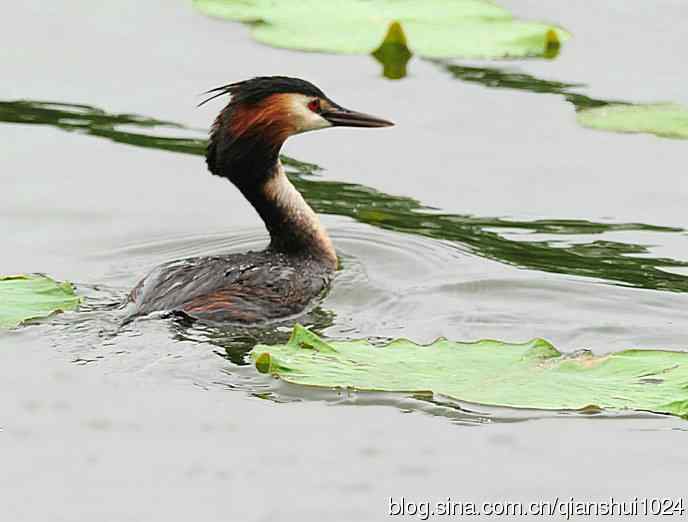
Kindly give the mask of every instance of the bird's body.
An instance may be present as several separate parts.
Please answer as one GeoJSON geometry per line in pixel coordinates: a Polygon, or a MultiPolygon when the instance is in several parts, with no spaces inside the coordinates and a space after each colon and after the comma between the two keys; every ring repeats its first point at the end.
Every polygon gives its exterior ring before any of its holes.
{"type": "Polygon", "coordinates": [[[264,222],[271,238],[268,248],[259,252],[195,258],[171,262],[157,267],[134,288],[127,299],[128,319],[158,311],[182,312],[190,318],[241,323],[254,323],[280,319],[303,312],[313,300],[327,290],[337,265],[336,252],[318,217],[287,178],[279,159],[279,149],[289,135],[336,125],[378,127],[392,124],[383,120],[343,109],[327,98],[318,88],[303,80],[281,77],[265,77],[229,85],[216,90],[233,95],[232,99],[215,121],[207,151],[207,165],[212,173],[232,181],[256,210],[264,222]]]}
{"type": "Polygon", "coordinates": [[[131,298],[137,316],[161,310],[182,312],[190,317],[217,322],[256,323],[278,319],[298,314],[305,310],[312,300],[327,291],[334,271],[327,266],[311,258],[266,251],[223,256],[199,257],[172,262],[158,267],[152,272],[132,291],[131,298]]]}

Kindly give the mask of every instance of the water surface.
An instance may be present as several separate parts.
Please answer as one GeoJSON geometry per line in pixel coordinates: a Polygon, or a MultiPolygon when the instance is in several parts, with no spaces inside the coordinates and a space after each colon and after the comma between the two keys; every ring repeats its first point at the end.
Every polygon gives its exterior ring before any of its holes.
{"type": "Polygon", "coordinates": [[[88,299],[84,311],[0,336],[0,452],[4,470],[0,490],[10,492],[7,510],[10,520],[183,520],[275,520],[382,520],[389,495],[420,499],[525,500],[681,495],[687,460],[684,421],[656,416],[550,415],[429,402],[427,398],[307,392],[259,377],[242,357],[252,343],[284,339],[288,324],[257,330],[213,329],[153,318],[122,327],[112,306],[155,264],[180,257],[261,248],[267,237],[249,206],[226,181],[209,175],[199,154],[204,132],[222,103],[195,109],[196,95],[209,87],[258,74],[288,74],[311,79],[341,104],[391,118],[399,125],[383,132],[340,129],[300,136],[287,143],[285,155],[318,167],[290,164],[291,177],[321,214],[343,260],[332,293],[303,321],[330,337],[408,337],[425,343],[439,336],[465,340],[491,337],[515,342],[544,336],[564,352],[587,347],[601,353],[629,347],[685,349],[688,254],[684,142],[590,131],[575,124],[575,105],[588,101],[685,101],[682,34],[670,24],[686,10],[680,2],[663,1],[649,14],[639,1],[596,6],[595,17],[565,2],[504,1],[519,17],[551,19],[575,33],[555,62],[441,63],[412,59],[404,81],[383,80],[372,58],[302,54],[261,47],[249,39],[245,27],[203,18],[181,2],[122,2],[95,7],[73,0],[52,7],[12,4],[0,54],[7,79],[0,90],[2,273],[41,271],[76,282],[88,299]],[[612,33],[601,46],[598,35],[612,33]]]}

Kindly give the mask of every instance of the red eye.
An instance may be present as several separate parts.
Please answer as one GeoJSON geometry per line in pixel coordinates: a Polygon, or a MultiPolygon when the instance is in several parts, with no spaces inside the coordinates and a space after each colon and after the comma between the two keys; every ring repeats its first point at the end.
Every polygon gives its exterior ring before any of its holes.
{"type": "Polygon", "coordinates": [[[316,112],[320,112],[320,100],[318,99],[313,99],[308,103],[308,107],[311,111],[316,112]]]}

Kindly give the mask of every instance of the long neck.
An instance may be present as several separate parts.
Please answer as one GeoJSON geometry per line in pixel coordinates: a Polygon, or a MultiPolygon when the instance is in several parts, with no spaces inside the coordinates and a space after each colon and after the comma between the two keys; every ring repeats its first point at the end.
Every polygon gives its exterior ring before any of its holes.
{"type": "Polygon", "coordinates": [[[279,146],[268,145],[257,139],[234,139],[229,135],[222,136],[222,126],[213,133],[208,150],[208,165],[212,173],[227,178],[234,183],[256,210],[264,222],[271,238],[269,249],[275,251],[293,255],[302,255],[312,257],[326,264],[332,269],[336,268],[337,262],[336,252],[328,235],[316,214],[289,180],[286,175],[279,159],[279,146]]]}
{"type": "Polygon", "coordinates": [[[306,254],[325,262],[333,268],[336,267],[337,261],[335,250],[329,237],[316,214],[286,176],[281,164],[278,159],[261,185],[240,189],[262,218],[271,237],[270,249],[290,254],[306,254]]]}

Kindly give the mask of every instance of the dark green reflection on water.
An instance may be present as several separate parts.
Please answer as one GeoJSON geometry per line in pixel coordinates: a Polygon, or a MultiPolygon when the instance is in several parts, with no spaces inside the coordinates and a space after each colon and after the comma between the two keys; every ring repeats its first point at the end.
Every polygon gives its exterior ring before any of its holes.
{"type": "Polygon", "coordinates": [[[483,218],[467,215],[434,213],[414,199],[388,195],[360,185],[307,179],[297,174],[291,179],[317,211],[321,213],[349,216],[359,221],[381,228],[438,239],[455,241],[464,245],[475,255],[519,267],[547,272],[590,277],[642,288],[681,292],[688,291],[688,277],[663,271],[662,267],[686,267],[688,263],[668,258],[650,257],[648,247],[643,245],[601,240],[584,243],[565,243],[561,239],[534,241],[532,234],[562,235],[589,234],[624,231],[661,232],[683,232],[682,229],[633,223],[598,223],[581,220],[545,220],[523,221],[495,218],[483,218]],[[504,230],[508,233],[517,230],[525,235],[529,241],[520,241],[503,237],[504,230]]]}
{"type": "Polygon", "coordinates": [[[490,88],[520,90],[538,93],[555,94],[563,96],[565,100],[573,104],[577,110],[598,107],[610,104],[627,104],[628,102],[613,100],[596,99],[573,91],[587,86],[583,84],[568,83],[541,79],[527,74],[494,67],[472,67],[453,64],[438,60],[428,60],[442,67],[455,78],[470,83],[477,83],[490,88]]]}
{"type": "MultiPolygon", "coordinates": [[[[86,105],[39,101],[19,100],[18,101],[0,102],[0,122],[11,123],[44,125],[53,126],[66,131],[77,132],[135,146],[198,155],[205,154],[206,138],[187,138],[167,137],[141,132],[135,132],[122,128],[126,126],[144,129],[158,129],[167,128],[178,132],[189,131],[187,127],[171,122],[130,114],[112,114],[95,107],[86,105]]],[[[320,168],[316,165],[303,162],[282,156],[283,164],[296,168],[305,173],[310,173],[320,168]]]]}
{"type": "Polygon", "coordinates": [[[148,148],[195,154],[205,146],[202,139],[171,138],[119,129],[118,126],[131,126],[142,129],[150,129],[166,127],[182,131],[184,127],[175,123],[129,114],[112,114],[88,105],[58,103],[37,101],[19,100],[20,101],[0,102],[0,121],[10,123],[49,125],[68,131],[79,132],[108,139],[117,142],[148,148]]]}
{"type": "MultiPolygon", "coordinates": [[[[442,213],[424,206],[415,199],[386,194],[362,185],[317,179],[310,176],[319,167],[283,156],[283,162],[290,168],[289,177],[317,212],[350,217],[360,222],[385,229],[460,243],[474,255],[531,270],[596,278],[617,284],[649,289],[677,292],[688,292],[688,277],[667,272],[661,268],[686,267],[688,262],[668,258],[652,257],[646,245],[604,240],[585,242],[565,241],[566,236],[598,234],[625,231],[663,233],[683,233],[683,229],[634,223],[603,223],[580,220],[544,220],[524,221],[442,213]],[[537,234],[565,237],[537,240],[537,234]],[[515,231],[526,240],[514,239],[515,231]]],[[[204,154],[206,140],[155,136],[150,133],[129,131],[122,126],[151,130],[164,127],[185,130],[183,126],[169,122],[128,114],[110,114],[90,106],[26,101],[0,102],[0,122],[49,125],[71,131],[75,131],[137,146],[200,155],[204,154]]],[[[503,77],[513,84],[529,84],[529,77],[522,75],[508,75],[503,77]]],[[[571,85],[558,83],[561,95],[567,93],[571,85]]]]}

